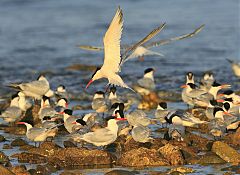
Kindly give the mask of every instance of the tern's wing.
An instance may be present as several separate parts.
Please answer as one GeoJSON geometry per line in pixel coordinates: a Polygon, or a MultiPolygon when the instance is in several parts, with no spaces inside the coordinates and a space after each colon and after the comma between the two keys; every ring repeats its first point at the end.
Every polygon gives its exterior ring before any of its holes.
{"type": "Polygon", "coordinates": [[[46,93],[49,89],[49,85],[44,81],[31,81],[33,82],[25,83],[19,85],[22,90],[25,91],[29,91],[33,93],[39,94],[43,95],[42,94],[46,93]]]}
{"type": "Polygon", "coordinates": [[[78,45],[76,46],[84,50],[95,51],[100,51],[104,49],[105,48],[97,46],[83,45],[78,45]]]}
{"type": "Polygon", "coordinates": [[[184,39],[193,37],[194,36],[200,32],[203,28],[206,25],[201,25],[200,27],[195,30],[191,33],[186,34],[176,37],[168,39],[158,41],[150,43],[144,46],[147,48],[155,47],[171,43],[171,42],[184,39]]]}
{"type": "Polygon", "coordinates": [[[106,70],[110,70],[114,72],[119,72],[119,68],[121,58],[120,51],[120,42],[122,33],[123,25],[123,16],[122,11],[119,6],[117,10],[117,11],[106,33],[103,40],[104,46],[104,55],[105,53],[104,63],[102,68],[105,68],[106,70]]]}
{"type": "Polygon", "coordinates": [[[161,30],[165,27],[166,23],[163,23],[162,25],[156,28],[152,31],[144,38],[137,43],[133,45],[127,49],[126,50],[123,55],[122,57],[121,64],[122,64],[130,59],[128,59],[128,58],[134,50],[138,47],[142,45],[151,39],[161,31],[163,31],[161,30]]]}

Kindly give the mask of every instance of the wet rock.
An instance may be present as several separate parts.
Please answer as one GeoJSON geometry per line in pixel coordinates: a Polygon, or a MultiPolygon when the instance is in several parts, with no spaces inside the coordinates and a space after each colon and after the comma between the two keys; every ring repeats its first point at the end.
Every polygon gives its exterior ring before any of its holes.
{"type": "Polygon", "coordinates": [[[27,145],[27,142],[24,140],[20,138],[18,138],[16,139],[11,142],[11,146],[15,147],[16,146],[20,146],[27,145]]]}
{"type": "Polygon", "coordinates": [[[88,71],[92,71],[96,70],[96,66],[83,64],[74,64],[69,66],[65,69],[70,70],[75,70],[88,71]]]}
{"type": "Polygon", "coordinates": [[[221,171],[229,171],[237,173],[235,174],[240,174],[240,165],[231,165],[233,166],[226,167],[221,169],[221,171]]]}
{"type": "Polygon", "coordinates": [[[177,172],[185,174],[190,173],[192,173],[196,171],[191,168],[187,167],[178,167],[176,168],[171,169],[168,173],[171,174],[174,172],[177,172]]]}
{"type": "Polygon", "coordinates": [[[178,146],[174,146],[170,144],[166,144],[166,145],[160,148],[159,149],[158,151],[162,154],[164,158],[168,160],[171,165],[180,165],[184,164],[184,160],[181,152],[178,146]]]}
{"type": "Polygon", "coordinates": [[[38,174],[42,174],[46,175],[51,174],[57,171],[57,169],[53,166],[49,164],[45,165],[37,165],[36,170],[38,174]]]}
{"type": "Polygon", "coordinates": [[[112,163],[112,159],[110,154],[107,152],[99,150],[90,150],[83,148],[64,148],[56,151],[54,155],[49,157],[49,162],[55,165],[57,165],[61,167],[83,166],[96,165],[107,165],[112,163]]]}
{"type": "Polygon", "coordinates": [[[123,150],[125,151],[125,152],[130,150],[139,148],[140,147],[149,148],[153,145],[149,142],[143,143],[137,142],[131,137],[129,137],[124,144],[123,150]]]}
{"type": "Polygon", "coordinates": [[[37,154],[30,153],[25,152],[14,154],[10,157],[17,158],[19,162],[24,163],[32,163],[34,164],[45,163],[47,162],[47,158],[44,156],[37,154]]]}
{"type": "Polygon", "coordinates": [[[227,162],[235,163],[239,164],[240,162],[240,153],[231,147],[227,144],[220,141],[216,141],[215,143],[214,141],[212,148],[212,152],[216,153],[217,155],[227,162]]]}
{"type": "Polygon", "coordinates": [[[215,164],[222,164],[227,162],[225,161],[217,155],[214,153],[209,153],[205,155],[204,155],[199,159],[197,163],[202,165],[215,164]]]}
{"type": "Polygon", "coordinates": [[[158,91],[158,95],[161,100],[168,101],[180,101],[182,100],[181,95],[182,94],[170,91],[158,91]]]}
{"type": "Polygon", "coordinates": [[[233,136],[232,139],[232,143],[235,145],[240,145],[240,128],[238,128],[236,132],[233,136]]]}
{"type": "Polygon", "coordinates": [[[1,165],[0,166],[0,175],[16,175],[8,169],[1,165]]]}
{"type": "Polygon", "coordinates": [[[123,166],[135,166],[139,167],[146,166],[160,166],[169,165],[168,161],[161,156],[158,152],[157,150],[153,149],[141,148],[137,148],[139,149],[133,149],[127,152],[123,153],[121,157],[118,161],[118,165],[119,164],[123,166]]]}
{"type": "Polygon", "coordinates": [[[30,174],[27,170],[26,166],[24,165],[18,165],[20,166],[15,166],[11,168],[11,171],[17,175],[30,175],[30,174]]]}
{"type": "Polygon", "coordinates": [[[29,169],[28,172],[32,175],[40,175],[38,174],[36,169],[29,169]]]}
{"type": "Polygon", "coordinates": [[[1,135],[0,136],[0,142],[2,142],[6,141],[5,137],[1,135]]]}
{"type": "Polygon", "coordinates": [[[160,101],[159,97],[158,96],[155,92],[151,92],[147,95],[142,96],[142,100],[138,106],[139,109],[144,109],[148,110],[151,109],[155,109],[160,101]]]}
{"type": "Polygon", "coordinates": [[[76,147],[78,146],[73,143],[74,142],[68,141],[64,141],[63,144],[65,148],[69,148],[76,147]]]}
{"type": "Polygon", "coordinates": [[[76,170],[63,170],[65,171],[60,174],[61,175],[84,175],[80,172],[82,171],[76,170]]]}
{"type": "Polygon", "coordinates": [[[26,151],[31,150],[29,149],[36,148],[32,145],[22,145],[24,146],[20,146],[19,150],[26,151]]]}
{"type": "Polygon", "coordinates": [[[211,141],[207,139],[202,137],[195,134],[189,133],[187,133],[184,139],[184,141],[189,145],[187,146],[192,146],[194,147],[200,151],[210,151],[212,146],[212,141],[211,141]]]}
{"type": "Polygon", "coordinates": [[[4,164],[4,165],[8,163],[9,161],[9,160],[8,156],[4,154],[4,153],[0,151],[0,164],[4,164]]]}
{"type": "Polygon", "coordinates": [[[55,154],[55,153],[60,147],[56,144],[54,142],[50,142],[46,141],[47,142],[43,142],[39,147],[39,148],[34,147],[29,149],[28,151],[29,153],[38,154],[44,156],[51,156],[55,154]]]}
{"type": "Polygon", "coordinates": [[[110,171],[104,174],[107,175],[135,175],[140,173],[136,171],[119,170],[114,170],[110,171]]]}
{"type": "Polygon", "coordinates": [[[4,144],[2,148],[3,149],[12,149],[13,147],[9,144],[4,144]]]}
{"type": "Polygon", "coordinates": [[[26,127],[5,127],[4,130],[6,133],[9,133],[17,135],[25,135],[26,131],[26,127]]]}

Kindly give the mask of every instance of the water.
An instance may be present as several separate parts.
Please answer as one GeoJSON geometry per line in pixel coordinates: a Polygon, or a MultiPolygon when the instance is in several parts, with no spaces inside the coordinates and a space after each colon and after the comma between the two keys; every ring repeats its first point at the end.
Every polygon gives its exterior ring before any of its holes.
{"type": "MultiPolygon", "coordinates": [[[[133,61],[127,62],[122,69],[121,75],[128,85],[136,82],[136,78],[141,77],[145,68],[152,67],[156,68],[156,82],[158,85],[158,89],[169,89],[179,91],[179,87],[184,81],[184,74],[189,71],[195,72],[198,78],[203,71],[212,70],[216,75],[218,81],[222,83],[232,83],[234,90],[239,88],[238,78],[234,77],[229,64],[225,59],[230,58],[240,61],[239,43],[240,39],[239,28],[239,8],[240,4],[238,0],[212,0],[211,3],[207,0],[186,0],[176,1],[154,0],[123,0],[120,2],[109,0],[96,1],[74,0],[43,0],[39,1],[27,0],[0,0],[0,7],[0,95],[5,95],[6,85],[11,82],[26,81],[35,79],[40,73],[45,72],[51,84],[52,88],[56,88],[60,84],[64,84],[70,91],[81,92],[91,76],[92,72],[76,71],[70,71],[65,69],[67,66],[79,63],[93,65],[102,65],[103,52],[91,52],[81,50],[74,46],[78,44],[102,45],[102,38],[113,16],[118,5],[122,7],[124,15],[124,29],[122,39],[122,43],[134,43],[143,37],[154,28],[164,22],[168,24],[155,40],[168,38],[191,32],[202,24],[207,25],[196,37],[156,48],[152,50],[159,51],[165,55],[165,58],[151,57],[146,57],[145,62],[133,61]]],[[[194,168],[199,169],[198,173],[216,173],[219,169],[215,166],[202,167],[197,165],[194,168]]],[[[97,90],[102,89],[106,81],[97,81],[87,90],[91,94],[97,90]]],[[[181,103],[173,103],[169,106],[181,108],[186,107],[181,103]]],[[[89,170],[90,174],[105,170],[89,170]]],[[[148,169],[142,171],[145,173],[148,169]]]]}

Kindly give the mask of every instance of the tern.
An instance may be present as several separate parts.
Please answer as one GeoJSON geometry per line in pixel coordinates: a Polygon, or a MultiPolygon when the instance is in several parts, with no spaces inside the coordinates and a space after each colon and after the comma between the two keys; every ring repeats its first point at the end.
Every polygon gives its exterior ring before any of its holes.
{"type": "Polygon", "coordinates": [[[145,143],[150,141],[153,139],[150,136],[151,132],[149,128],[144,126],[138,125],[140,126],[134,126],[131,132],[133,139],[137,142],[145,143]]]}
{"type": "Polygon", "coordinates": [[[235,75],[235,76],[240,77],[240,63],[237,63],[232,60],[228,59],[227,60],[231,65],[233,72],[235,75]]]}
{"type": "Polygon", "coordinates": [[[92,104],[92,109],[96,111],[98,113],[103,113],[107,111],[108,111],[109,106],[105,98],[105,93],[101,91],[97,91],[94,96],[93,99],[92,103],[91,106],[92,104]]]}
{"type": "Polygon", "coordinates": [[[136,111],[133,111],[126,115],[126,118],[131,126],[147,126],[152,123],[151,122],[151,121],[143,111],[139,110],[134,110],[136,111]]]}
{"type": "MultiPolygon", "coordinates": [[[[186,88],[183,88],[181,96],[182,96],[183,103],[184,102],[186,103],[190,106],[194,106],[193,99],[187,95],[186,90],[186,88]]],[[[186,84],[191,83],[191,84],[195,84],[194,79],[194,74],[192,72],[188,72],[186,75],[186,84]]]]}
{"type": "Polygon", "coordinates": [[[144,95],[148,95],[152,92],[156,90],[156,85],[154,79],[154,75],[155,69],[151,68],[148,68],[144,70],[144,73],[143,78],[139,79],[136,84],[136,85],[133,86],[133,89],[141,95],[144,96],[144,95]]]}
{"type": "Polygon", "coordinates": [[[122,57],[121,58],[120,49],[120,41],[122,33],[123,25],[123,15],[122,11],[119,6],[117,10],[117,11],[103,39],[104,47],[104,62],[102,66],[103,67],[98,67],[92,76],[91,80],[87,84],[86,88],[88,88],[92,82],[99,79],[106,78],[108,79],[108,85],[112,84],[113,85],[119,86],[125,88],[127,88],[133,91],[127,84],[125,84],[121,77],[117,74],[121,71],[121,65],[126,61],[124,61],[130,53],[136,49],[139,46],[143,44],[153,37],[159,32],[161,31],[164,25],[158,27],[151,32],[144,38],[134,45],[127,49],[126,50],[122,57]]]}
{"type": "MultiPolygon", "coordinates": [[[[184,39],[193,37],[194,36],[200,32],[203,29],[204,25],[199,26],[197,29],[190,33],[175,37],[168,39],[161,40],[147,44],[141,45],[137,47],[136,48],[131,54],[125,57],[124,62],[138,57],[141,60],[143,60],[145,55],[146,56],[148,55],[152,55],[165,56],[161,53],[149,50],[150,48],[168,44],[172,42],[184,39]]],[[[79,45],[78,47],[85,50],[96,51],[100,51],[104,49],[103,47],[94,46],[84,45],[79,45]]],[[[146,41],[148,41],[152,38],[157,34],[165,27],[166,23],[165,23],[161,26],[161,30],[160,30],[149,39],[146,41]]],[[[120,48],[123,49],[127,50],[132,46],[128,45],[124,45],[120,48]]]]}
{"type": "Polygon", "coordinates": [[[50,88],[48,80],[42,75],[40,75],[36,81],[29,82],[29,83],[11,84],[8,86],[23,92],[26,96],[31,97],[33,97],[35,99],[41,99],[43,95],[44,95],[48,92],[50,88]]]}
{"type": "Polygon", "coordinates": [[[155,118],[160,121],[160,122],[162,125],[162,126],[168,122],[166,121],[165,118],[170,111],[171,113],[171,111],[167,109],[167,103],[165,102],[160,102],[158,105],[158,106],[155,112],[155,118]]]}
{"type": "Polygon", "coordinates": [[[4,121],[10,123],[14,122],[20,118],[23,114],[23,112],[19,107],[19,98],[18,94],[14,95],[13,94],[12,99],[10,105],[4,112],[3,111],[0,117],[3,118],[4,121]]]}
{"type": "Polygon", "coordinates": [[[177,125],[171,124],[169,126],[168,133],[169,137],[174,140],[181,141],[185,140],[184,139],[183,137],[185,136],[185,127],[181,125],[177,125]]]}
{"type": "Polygon", "coordinates": [[[212,85],[215,81],[214,74],[210,71],[206,71],[208,72],[204,72],[203,76],[200,83],[200,89],[207,91],[205,92],[209,91],[212,85]]]}
{"type": "Polygon", "coordinates": [[[59,126],[60,125],[56,125],[52,128],[47,128],[49,129],[43,128],[38,128],[34,127],[30,124],[25,122],[19,122],[16,124],[24,124],[27,128],[27,130],[26,135],[29,140],[36,142],[42,142],[46,140],[47,138],[48,137],[52,135],[52,130],[59,126]]]}
{"type": "Polygon", "coordinates": [[[40,109],[38,113],[40,121],[41,119],[42,121],[44,117],[47,116],[54,117],[57,113],[54,108],[51,107],[50,103],[49,99],[50,101],[49,97],[43,96],[42,100],[41,101],[41,105],[40,109]]]}
{"type": "Polygon", "coordinates": [[[55,92],[55,96],[56,95],[58,99],[61,98],[63,98],[68,99],[69,97],[69,95],[67,91],[65,86],[63,85],[59,85],[56,90],[55,92]]]}

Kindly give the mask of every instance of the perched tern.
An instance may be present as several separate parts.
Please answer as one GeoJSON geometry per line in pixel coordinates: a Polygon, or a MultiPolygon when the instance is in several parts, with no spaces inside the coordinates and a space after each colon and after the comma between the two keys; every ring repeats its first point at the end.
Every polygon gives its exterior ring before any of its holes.
{"type": "Polygon", "coordinates": [[[155,112],[155,118],[160,121],[160,122],[162,125],[162,126],[168,122],[165,120],[165,118],[171,111],[167,109],[167,103],[165,102],[160,102],[158,105],[158,106],[155,112]]]}
{"type": "MultiPolygon", "coordinates": [[[[185,89],[184,87],[181,94],[183,102],[187,103],[189,106],[194,106],[193,99],[187,95],[186,91],[186,87],[185,89]]],[[[188,72],[186,75],[186,86],[188,83],[195,84],[194,79],[194,74],[192,72],[188,72]]]]}
{"type": "Polygon", "coordinates": [[[98,113],[103,113],[107,111],[108,111],[109,105],[106,100],[105,97],[105,93],[101,91],[97,91],[94,95],[93,100],[91,106],[92,104],[92,109],[96,111],[98,113]]]}
{"type": "Polygon", "coordinates": [[[145,126],[139,125],[138,126],[134,126],[131,132],[133,139],[137,142],[145,143],[150,141],[153,139],[150,136],[151,132],[149,128],[145,126]]]}
{"type": "Polygon", "coordinates": [[[44,95],[48,92],[50,88],[48,80],[42,75],[35,81],[33,81],[28,83],[12,84],[9,86],[11,87],[21,91],[22,92],[27,96],[32,97],[36,99],[41,99],[43,95],[44,95]]]}
{"type": "Polygon", "coordinates": [[[147,126],[152,123],[151,122],[151,121],[143,111],[139,110],[134,110],[136,111],[133,111],[127,114],[126,117],[126,118],[131,126],[147,126]]]}
{"type": "Polygon", "coordinates": [[[55,93],[55,94],[59,100],[60,97],[60,99],[63,98],[67,99],[68,100],[69,99],[69,95],[67,91],[65,86],[63,85],[59,85],[56,90],[55,93]]]}
{"type": "Polygon", "coordinates": [[[240,77],[240,64],[233,61],[234,60],[227,59],[227,62],[228,60],[231,65],[233,72],[235,75],[235,76],[240,77]]]}
{"type": "Polygon", "coordinates": [[[185,132],[185,127],[181,125],[170,124],[168,130],[168,134],[171,139],[179,141],[183,141],[184,140],[185,132]]]}
{"type": "Polygon", "coordinates": [[[50,100],[49,97],[43,96],[42,100],[41,101],[41,105],[40,109],[38,113],[40,121],[41,119],[42,121],[44,117],[47,116],[54,117],[57,113],[54,108],[52,108],[50,104],[50,100]]]}

